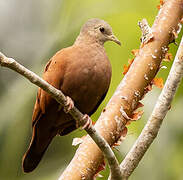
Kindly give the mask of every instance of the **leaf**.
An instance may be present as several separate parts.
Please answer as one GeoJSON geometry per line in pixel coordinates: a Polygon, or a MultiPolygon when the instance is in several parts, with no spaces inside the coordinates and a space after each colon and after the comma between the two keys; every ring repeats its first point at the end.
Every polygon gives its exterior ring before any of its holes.
{"type": "Polygon", "coordinates": [[[162,0],[160,0],[160,4],[158,5],[157,6],[158,9],[160,10],[164,3],[164,1],[162,0]]]}
{"type": "Polygon", "coordinates": [[[138,49],[134,49],[130,52],[135,56],[137,56],[138,55],[140,50],[138,49]]]}
{"type": "Polygon", "coordinates": [[[144,106],[145,105],[140,102],[138,102],[136,109],[140,108],[144,106]]]}
{"type": "Polygon", "coordinates": [[[103,161],[99,166],[94,177],[94,179],[95,179],[100,176],[99,173],[101,171],[105,169],[105,161],[103,159],[103,161]]]}
{"type": "Polygon", "coordinates": [[[128,120],[130,121],[127,121],[126,126],[127,124],[127,126],[131,124],[132,120],[128,120]]]}
{"type": "Polygon", "coordinates": [[[128,120],[126,124],[126,125],[130,125],[131,123],[131,122],[139,120],[142,116],[144,112],[145,111],[141,110],[137,112],[134,112],[132,115],[132,116],[131,120],[128,120]]]}
{"type": "Polygon", "coordinates": [[[135,121],[139,120],[143,114],[144,112],[145,111],[141,110],[137,112],[134,112],[132,115],[132,120],[135,121]]]}
{"type": "Polygon", "coordinates": [[[96,122],[92,121],[92,125],[94,126],[96,122]]]}
{"type": "Polygon", "coordinates": [[[146,93],[152,90],[152,83],[151,83],[146,87],[145,86],[144,90],[145,95],[146,93]]]}
{"type": "Polygon", "coordinates": [[[124,70],[123,71],[123,75],[125,75],[128,71],[129,67],[125,64],[123,68],[124,70]]]}
{"type": "Polygon", "coordinates": [[[165,55],[165,56],[163,60],[164,61],[168,61],[168,62],[172,60],[173,60],[173,55],[172,54],[167,52],[165,55]]]}
{"type": "Polygon", "coordinates": [[[140,102],[138,102],[136,108],[133,110],[135,111],[139,108],[143,107],[145,105],[140,102]]]}
{"type": "Polygon", "coordinates": [[[155,78],[152,80],[152,84],[153,84],[157,87],[161,89],[164,87],[163,80],[162,78],[155,78]]]}
{"type": "Polygon", "coordinates": [[[124,76],[128,71],[132,63],[133,63],[134,59],[129,59],[128,61],[128,65],[124,65],[124,69],[123,74],[124,76]]]}
{"type": "Polygon", "coordinates": [[[159,5],[157,5],[157,9],[160,10],[161,6],[159,5]]]}

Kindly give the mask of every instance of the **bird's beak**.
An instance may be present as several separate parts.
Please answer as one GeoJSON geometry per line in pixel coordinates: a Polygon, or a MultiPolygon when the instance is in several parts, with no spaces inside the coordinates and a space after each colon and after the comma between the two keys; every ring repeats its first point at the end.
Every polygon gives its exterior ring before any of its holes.
{"type": "Polygon", "coordinates": [[[117,39],[117,37],[112,34],[113,35],[108,36],[108,40],[112,41],[116,43],[121,46],[121,42],[117,39]]]}

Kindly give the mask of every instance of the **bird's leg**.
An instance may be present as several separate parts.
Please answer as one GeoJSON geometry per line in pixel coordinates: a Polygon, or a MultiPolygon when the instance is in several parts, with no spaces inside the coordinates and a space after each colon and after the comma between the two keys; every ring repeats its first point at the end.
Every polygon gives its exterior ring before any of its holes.
{"type": "MultiPolygon", "coordinates": [[[[66,105],[64,108],[64,112],[67,113],[74,107],[74,103],[72,99],[68,96],[66,96],[66,102],[67,100],[66,105]]],[[[89,116],[86,114],[85,114],[82,119],[82,120],[86,122],[83,126],[82,129],[87,129],[91,128],[92,124],[92,120],[91,120],[90,116],[89,116]]],[[[76,127],[78,128],[79,127],[78,123],[76,123],[76,127]]]]}
{"type": "Polygon", "coordinates": [[[66,96],[66,102],[67,100],[66,105],[64,108],[64,112],[67,113],[74,107],[74,103],[72,99],[70,97],[66,96]]]}
{"type": "Polygon", "coordinates": [[[90,116],[89,116],[86,114],[85,114],[82,119],[87,122],[83,125],[82,129],[87,129],[91,128],[92,124],[92,120],[91,120],[90,116]]]}

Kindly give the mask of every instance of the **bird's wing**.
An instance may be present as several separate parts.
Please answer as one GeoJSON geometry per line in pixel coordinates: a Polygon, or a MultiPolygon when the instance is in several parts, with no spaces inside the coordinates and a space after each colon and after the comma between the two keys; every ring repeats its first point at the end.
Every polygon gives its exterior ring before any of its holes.
{"type": "Polygon", "coordinates": [[[92,111],[87,114],[91,116],[94,112],[95,114],[95,112],[103,101],[106,96],[106,95],[108,91],[108,88],[107,90],[103,95],[96,105],[92,111]]]}
{"type": "MultiPolygon", "coordinates": [[[[52,140],[53,138],[57,133],[58,132],[54,130],[54,120],[57,116],[57,112],[58,104],[50,95],[40,88],[39,88],[33,112],[32,121],[32,125],[33,129],[31,142],[29,147],[23,158],[23,166],[24,172],[30,172],[36,168],[48,146],[52,140]]],[[[48,62],[45,68],[43,76],[43,79],[49,83],[53,86],[58,89],[60,88],[63,80],[65,65],[64,59],[61,51],[60,51],[48,62]]]]}
{"type": "MultiPolygon", "coordinates": [[[[44,71],[43,75],[43,79],[49,83],[53,86],[58,89],[60,89],[62,82],[63,84],[63,79],[66,65],[64,55],[63,57],[64,51],[62,50],[56,53],[56,55],[51,58],[46,65],[44,71]]],[[[37,121],[38,121],[45,112],[52,104],[55,101],[50,95],[40,88],[39,87],[38,91],[35,104],[34,106],[32,118],[32,128],[37,121]]]]}

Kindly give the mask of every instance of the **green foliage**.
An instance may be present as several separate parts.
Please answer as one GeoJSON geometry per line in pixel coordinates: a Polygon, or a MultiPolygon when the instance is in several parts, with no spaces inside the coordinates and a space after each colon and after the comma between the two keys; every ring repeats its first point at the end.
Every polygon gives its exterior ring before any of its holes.
{"type": "MultiPolygon", "coordinates": [[[[87,0],[83,1],[79,0],[31,1],[27,4],[22,0],[16,2],[12,7],[9,0],[5,0],[2,4],[7,11],[0,12],[4,14],[3,28],[7,30],[0,36],[1,42],[1,48],[8,56],[12,56],[20,62],[41,76],[44,65],[53,54],[61,48],[69,46],[73,43],[79,32],[80,27],[87,19],[97,17],[106,20],[113,27],[113,31],[123,44],[120,48],[112,42],[106,43],[105,47],[113,69],[112,81],[109,92],[103,103],[92,117],[94,121],[98,118],[103,108],[109,100],[119,83],[123,77],[122,73],[124,64],[127,64],[128,58],[132,58],[131,50],[139,48],[141,32],[136,23],[141,19],[146,18],[151,26],[158,11],[156,7],[159,1],[133,0],[124,1],[118,0],[113,1],[111,0],[87,0]],[[12,17],[18,24],[9,23],[12,17]],[[27,9],[23,11],[22,6],[27,9]]],[[[33,172],[29,174],[23,174],[21,168],[21,158],[28,146],[31,134],[31,116],[36,94],[37,88],[32,85],[19,75],[9,70],[0,68],[0,160],[0,179],[7,180],[14,180],[18,179],[23,180],[55,180],[69,163],[73,156],[76,148],[71,145],[74,137],[83,136],[84,132],[78,130],[65,137],[56,137],[49,148],[37,169],[33,172]]],[[[183,87],[180,87],[177,94],[171,110],[168,115],[158,137],[138,167],[133,174],[131,178],[136,180],[141,179],[182,179],[182,162],[183,164],[182,151],[183,147],[182,140],[183,134],[181,117],[182,103],[182,93],[183,87]]],[[[141,131],[151,112],[158,96],[161,91],[154,87],[153,92],[148,93],[143,101],[145,105],[143,118],[137,122],[132,123],[128,128],[129,131],[125,141],[118,147],[119,151],[115,151],[118,157],[121,161],[130,148],[141,131]]],[[[160,70],[157,76],[162,77],[165,81],[172,63],[164,62],[163,64],[167,66],[167,69],[160,70]]],[[[177,48],[173,43],[170,47],[170,51],[174,56],[177,48]]],[[[105,177],[99,179],[106,179],[109,170],[101,172],[105,177]]],[[[179,43],[180,37],[177,41],[179,43]]]]}

